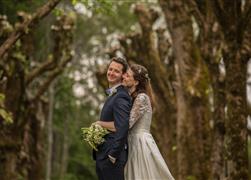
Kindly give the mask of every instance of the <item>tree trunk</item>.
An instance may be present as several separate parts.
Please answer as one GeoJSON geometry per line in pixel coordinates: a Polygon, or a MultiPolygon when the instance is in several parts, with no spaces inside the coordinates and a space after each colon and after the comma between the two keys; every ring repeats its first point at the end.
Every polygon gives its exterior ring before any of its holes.
{"type": "MultiPolygon", "coordinates": [[[[213,138],[212,151],[212,155],[211,159],[212,163],[212,172],[211,177],[216,180],[219,180],[224,179],[225,175],[225,146],[224,147],[225,141],[225,113],[226,101],[225,86],[225,82],[220,82],[217,80],[218,81],[212,84],[214,84],[213,89],[214,99],[213,97],[214,105],[214,110],[213,114],[214,124],[213,138]]],[[[220,77],[218,76],[216,75],[216,77],[220,77]]]]}
{"type": "Polygon", "coordinates": [[[165,15],[166,21],[171,34],[175,64],[175,72],[177,83],[176,91],[177,105],[177,149],[178,179],[182,180],[188,178],[207,179],[210,171],[208,164],[210,159],[210,149],[211,141],[210,137],[209,114],[209,108],[208,95],[205,93],[208,88],[208,73],[202,61],[200,53],[193,40],[194,37],[191,18],[187,10],[188,8],[183,1],[169,1],[159,0],[160,4],[165,15]],[[195,162],[194,159],[198,159],[195,162]]]}
{"type": "MultiPolygon", "coordinates": [[[[14,46],[6,59],[6,64],[3,64],[5,69],[10,69],[2,79],[0,83],[4,85],[1,88],[6,98],[5,101],[5,106],[7,110],[13,114],[13,124],[9,125],[6,125],[0,122],[0,131],[1,135],[0,146],[0,170],[2,179],[17,179],[21,178],[29,180],[37,179],[36,180],[44,179],[44,150],[43,152],[44,141],[43,136],[45,120],[45,116],[47,113],[47,104],[43,101],[41,97],[46,91],[53,79],[62,72],[66,65],[72,58],[71,48],[72,38],[72,31],[74,24],[74,18],[64,15],[57,19],[57,24],[53,27],[56,27],[54,37],[56,42],[55,45],[55,50],[53,53],[56,65],[50,68],[45,68],[34,76],[31,79],[29,86],[26,84],[26,80],[29,75],[27,71],[24,70],[29,63],[26,58],[26,54],[23,53],[22,48],[28,46],[14,46]],[[45,76],[41,77],[47,70],[50,73],[45,76]],[[34,81],[36,82],[34,86],[34,81]]],[[[42,68],[38,65],[36,65],[38,69],[42,68]]],[[[21,41],[21,45],[26,42],[21,41]]]]}
{"type": "Polygon", "coordinates": [[[246,1],[243,5],[240,1],[223,1],[213,0],[212,2],[214,13],[217,18],[217,20],[221,26],[224,37],[223,58],[226,69],[226,92],[227,106],[226,129],[226,135],[225,140],[226,144],[227,172],[228,179],[248,179],[248,168],[247,135],[247,110],[246,83],[247,63],[250,56],[250,43],[245,40],[250,41],[250,27],[251,9],[250,1],[246,1]],[[227,9],[227,11],[223,10],[227,9]]]}
{"type": "Polygon", "coordinates": [[[31,118],[30,119],[27,125],[28,127],[26,132],[28,137],[29,137],[29,141],[24,144],[24,146],[28,146],[27,149],[28,149],[27,154],[29,155],[29,159],[27,167],[28,171],[28,175],[27,180],[43,180],[44,178],[44,169],[45,171],[44,164],[45,155],[44,148],[45,141],[44,134],[46,117],[48,113],[48,103],[41,100],[41,101],[37,102],[38,104],[33,106],[35,107],[28,116],[27,118],[31,118]]]}
{"type": "Polygon", "coordinates": [[[64,180],[65,174],[67,172],[68,160],[68,152],[69,140],[68,135],[69,137],[69,125],[68,120],[69,122],[69,117],[67,114],[66,117],[64,121],[64,126],[63,139],[62,152],[61,161],[61,165],[59,174],[60,180],[64,180]]]}
{"type": "MultiPolygon", "coordinates": [[[[17,164],[21,163],[19,158],[21,147],[22,141],[22,137],[24,129],[17,126],[11,125],[5,126],[4,124],[0,124],[1,131],[0,150],[0,165],[1,175],[3,180],[13,179],[17,179],[20,168],[17,164]]],[[[20,121],[20,117],[24,116],[22,111],[21,113],[20,107],[23,101],[24,97],[24,85],[23,87],[24,79],[24,73],[23,68],[20,62],[12,62],[15,60],[11,59],[11,63],[9,67],[13,70],[8,79],[5,86],[5,91],[4,93],[6,98],[5,101],[5,106],[8,111],[12,113],[13,117],[13,123],[19,125],[20,121]]],[[[24,104],[24,108],[26,107],[24,104]]]]}
{"type": "Polygon", "coordinates": [[[247,101],[246,92],[246,83],[247,61],[243,60],[240,54],[236,50],[233,45],[225,54],[224,59],[228,60],[229,62],[226,67],[226,71],[227,73],[226,78],[227,100],[227,107],[226,130],[226,137],[227,163],[228,173],[229,179],[248,179],[248,162],[247,139],[247,108],[246,99],[247,101]]]}
{"type": "Polygon", "coordinates": [[[47,139],[48,147],[47,154],[46,171],[46,180],[50,180],[51,179],[52,161],[52,153],[53,135],[53,118],[54,100],[54,82],[49,89],[49,109],[47,125],[47,139]]]}
{"type": "Polygon", "coordinates": [[[10,149],[8,149],[12,151],[6,152],[2,152],[1,150],[1,162],[0,171],[1,179],[4,180],[15,179],[17,178],[17,174],[15,173],[17,168],[16,166],[17,162],[18,161],[17,156],[14,150],[10,149]]]}
{"type": "Polygon", "coordinates": [[[209,166],[211,166],[211,172],[210,179],[220,180],[224,178],[225,172],[224,174],[225,148],[224,144],[225,126],[225,109],[226,105],[225,84],[225,74],[219,69],[224,69],[222,62],[220,61],[221,57],[220,53],[222,48],[223,37],[218,23],[213,13],[213,9],[210,0],[202,1],[198,1],[194,0],[187,3],[192,11],[200,32],[198,38],[197,42],[202,58],[206,64],[209,72],[209,77],[211,86],[208,90],[209,94],[209,98],[212,99],[210,105],[210,109],[212,109],[212,120],[211,120],[213,127],[212,136],[212,140],[211,155],[211,165],[209,162],[209,166]]]}

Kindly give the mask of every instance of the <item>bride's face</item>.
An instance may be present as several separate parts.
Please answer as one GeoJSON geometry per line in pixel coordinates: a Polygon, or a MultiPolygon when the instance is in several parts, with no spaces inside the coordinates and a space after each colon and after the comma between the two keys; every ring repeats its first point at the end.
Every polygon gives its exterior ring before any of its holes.
{"type": "Polygon", "coordinates": [[[135,80],[133,76],[133,71],[130,69],[126,70],[128,71],[123,75],[123,85],[125,85],[126,87],[133,88],[131,87],[136,86],[137,82],[135,80]]]}

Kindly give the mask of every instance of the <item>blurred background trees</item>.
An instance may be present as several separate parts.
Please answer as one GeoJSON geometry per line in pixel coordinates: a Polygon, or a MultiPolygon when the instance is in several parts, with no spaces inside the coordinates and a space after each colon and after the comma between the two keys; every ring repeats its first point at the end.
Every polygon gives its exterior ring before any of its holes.
{"type": "Polygon", "coordinates": [[[0,131],[1,135],[0,146],[0,179],[97,179],[95,172],[95,165],[91,155],[91,149],[81,139],[81,127],[88,126],[99,118],[99,112],[105,99],[104,89],[107,85],[105,78],[106,66],[111,56],[123,56],[131,63],[138,63],[147,66],[158,104],[154,112],[152,132],[163,155],[174,177],[179,180],[190,179],[217,179],[248,179],[250,175],[248,149],[248,140],[250,115],[251,41],[250,23],[251,17],[251,2],[246,0],[207,0],[203,1],[165,0],[112,1],[108,0],[62,0],[14,1],[0,0],[0,131]]]}

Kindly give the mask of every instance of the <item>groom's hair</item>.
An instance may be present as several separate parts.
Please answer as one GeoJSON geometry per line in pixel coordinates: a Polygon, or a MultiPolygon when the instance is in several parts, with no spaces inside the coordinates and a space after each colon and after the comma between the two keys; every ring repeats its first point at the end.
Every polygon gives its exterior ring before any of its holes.
{"type": "Polygon", "coordinates": [[[121,64],[123,67],[122,71],[124,75],[125,72],[126,74],[127,69],[128,71],[129,66],[127,62],[124,58],[120,57],[113,57],[110,62],[108,66],[109,68],[109,65],[113,62],[115,62],[121,64]]]}

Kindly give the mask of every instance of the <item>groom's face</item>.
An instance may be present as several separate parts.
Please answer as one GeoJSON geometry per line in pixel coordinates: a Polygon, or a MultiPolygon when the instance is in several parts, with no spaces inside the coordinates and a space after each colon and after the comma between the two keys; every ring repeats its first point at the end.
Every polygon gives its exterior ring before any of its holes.
{"type": "Polygon", "coordinates": [[[107,73],[107,79],[110,85],[115,85],[122,82],[123,69],[123,65],[119,63],[112,61],[114,62],[111,62],[108,68],[107,73]]]}

